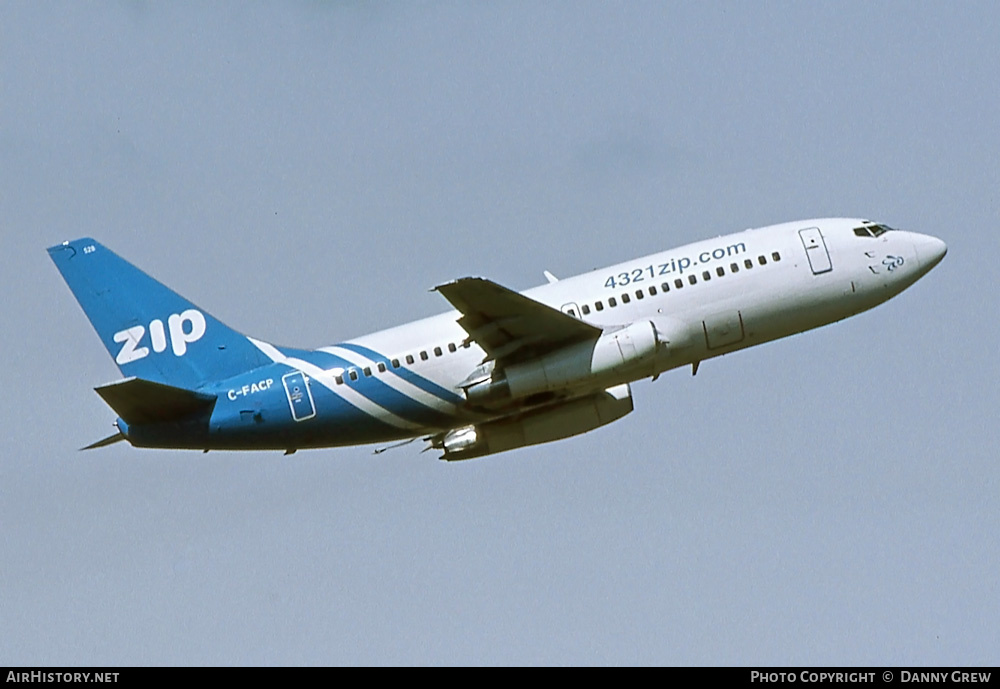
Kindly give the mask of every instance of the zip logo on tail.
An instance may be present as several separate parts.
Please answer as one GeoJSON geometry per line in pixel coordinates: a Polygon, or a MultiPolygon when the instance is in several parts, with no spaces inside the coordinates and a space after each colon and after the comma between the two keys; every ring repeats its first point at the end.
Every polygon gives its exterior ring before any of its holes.
{"type": "Polygon", "coordinates": [[[49,247],[49,255],[100,337],[101,341],[124,375],[167,386],[191,390],[270,364],[272,360],[246,337],[215,318],[208,312],[154,279],[91,238],[83,238],[49,247]]]}
{"type": "MultiPolygon", "coordinates": [[[[195,309],[188,309],[179,314],[171,314],[167,319],[167,327],[160,318],[152,320],[148,328],[150,343],[153,352],[162,354],[167,348],[168,338],[175,356],[180,357],[186,354],[188,344],[198,341],[206,333],[206,320],[203,314],[195,309]]],[[[112,341],[123,344],[115,359],[116,363],[122,365],[142,359],[150,354],[150,348],[141,345],[147,329],[140,324],[114,333],[112,341]]]]}

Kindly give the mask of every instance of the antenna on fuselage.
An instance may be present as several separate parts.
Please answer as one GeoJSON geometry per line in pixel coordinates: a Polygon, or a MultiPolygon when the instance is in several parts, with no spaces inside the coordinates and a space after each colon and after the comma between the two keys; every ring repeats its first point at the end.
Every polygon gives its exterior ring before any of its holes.
{"type": "Polygon", "coordinates": [[[419,438],[415,437],[396,444],[380,448],[375,449],[372,454],[377,455],[384,453],[388,450],[404,446],[409,444],[413,442],[419,438]]]}

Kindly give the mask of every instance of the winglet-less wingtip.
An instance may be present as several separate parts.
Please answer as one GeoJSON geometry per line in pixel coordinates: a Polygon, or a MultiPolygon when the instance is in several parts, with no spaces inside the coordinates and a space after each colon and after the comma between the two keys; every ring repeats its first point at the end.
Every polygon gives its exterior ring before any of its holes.
{"type": "Polygon", "coordinates": [[[443,288],[447,287],[463,282],[471,280],[479,280],[482,278],[476,278],[469,276],[465,276],[467,277],[458,278],[436,285],[427,291],[434,292],[439,292],[443,288]]]}

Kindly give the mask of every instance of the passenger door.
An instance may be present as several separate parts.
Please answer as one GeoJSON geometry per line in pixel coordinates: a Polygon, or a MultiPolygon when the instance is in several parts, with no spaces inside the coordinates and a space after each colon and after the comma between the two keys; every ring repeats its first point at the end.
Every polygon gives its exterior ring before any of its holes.
{"type": "Polygon", "coordinates": [[[315,407],[308,381],[304,374],[299,371],[294,371],[283,376],[282,381],[290,407],[292,416],[295,421],[303,421],[316,415],[315,407]]]}
{"type": "Polygon", "coordinates": [[[799,231],[800,237],[804,247],[812,272],[816,275],[832,271],[832,264],[824,238],[819,228],[807,228],[799,231]]]}

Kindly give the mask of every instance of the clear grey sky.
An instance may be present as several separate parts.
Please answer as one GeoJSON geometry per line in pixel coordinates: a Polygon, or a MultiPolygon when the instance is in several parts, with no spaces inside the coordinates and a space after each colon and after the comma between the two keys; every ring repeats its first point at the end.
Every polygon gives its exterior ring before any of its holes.
{"type": "Polygon", "coordinates": [[[0,412],[0,664],[662,663],[667,664],[997,664],[1000,660],[997,236],[1000,177],[1000,6],[992,2],[768,3],[5,3],[0,4],[0,348],[5,360],[0,412]],[[729,356],[634,386],[636,413],[589,436],[449,466],[414,445],[374,457],[368,448],[259,454],[141,451],[123,444],[84,454],[75,449],[110,433],[114,415],[90,388],[120,376],[45,253],[48,244],[90,234],[230,324],[265,340],[316,347],[447,309],[431,286],[456,277],[479,274],[520,290],[542,282],[542,270],[566,275],[745,227],[825,215],[863,216],[944,238],[951,248],[945,261],[909,291],[875,310],[827,328],[729,356]]]}

